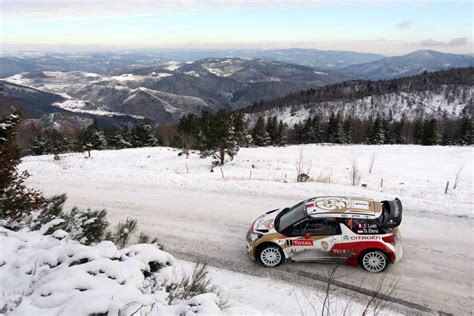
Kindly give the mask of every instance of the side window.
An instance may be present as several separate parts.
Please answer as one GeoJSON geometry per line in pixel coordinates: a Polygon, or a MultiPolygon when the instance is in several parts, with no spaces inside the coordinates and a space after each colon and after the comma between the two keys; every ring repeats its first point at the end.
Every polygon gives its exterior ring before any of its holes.
{"type": "Polygon", "coordinates": [[[291,237],[302,236],[305,234],[305,228],[307,224],[307,220],[303,220],[305,221],[299,223],[295,225],[293,225],[286,229],[283,233],[287,236],[291,237]]]}
{"type": "Polygon", "coordinates": [[[377,220],[365,219],[356,219],[354,218],[350,219],[344,220],[347,227],[357,234],[379,234],[384,233],[384,230],[380,228],[376,221],[377,220]]]}
{"type": "Polygon", "coordinates": [[[309,232],[312,235],[337,235],[341,233],[338,219],[334,218],[314,218],[309,220],[308,219],[305,232],[309,232]]]}

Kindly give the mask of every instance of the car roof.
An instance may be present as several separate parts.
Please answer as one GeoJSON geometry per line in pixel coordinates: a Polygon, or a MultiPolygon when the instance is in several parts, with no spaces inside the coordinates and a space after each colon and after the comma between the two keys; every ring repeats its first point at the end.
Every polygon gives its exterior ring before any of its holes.
{"type": "Polygon", "coordinates": [[[371,219],[379,217],[382,211],[382,206],[380,202],[377,202],[372,199],[356,197],[340,196],[323,196],[321,197],[317,197],[310,199],[305,202],[305,207],[309,216],[314,217],[329,217],[352,218],[367,218],[371,219]]]}

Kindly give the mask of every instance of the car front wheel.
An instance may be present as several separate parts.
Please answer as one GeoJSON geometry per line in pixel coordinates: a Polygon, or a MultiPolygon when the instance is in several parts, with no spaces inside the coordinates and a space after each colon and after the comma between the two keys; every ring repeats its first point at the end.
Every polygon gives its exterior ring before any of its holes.
{"type": "Polygon", "coordinates": [[[259,253],[259,260],[264,266],[269,267],[275,267],[282,263],[284,260],[284,256],[282,250],[277,246],[268,245],[263,248],[262,249],[259,253]]]}
{"type": "Polygon", "coordinates": [[[388,264],[388,259],[386,255],[382,252],[378,250],[372,250],[367,252],[362,256],[362,257],[360,261],[362,268],[369,272],[376,273],[382,272],[383,271],[387,268],[388,264]]]}

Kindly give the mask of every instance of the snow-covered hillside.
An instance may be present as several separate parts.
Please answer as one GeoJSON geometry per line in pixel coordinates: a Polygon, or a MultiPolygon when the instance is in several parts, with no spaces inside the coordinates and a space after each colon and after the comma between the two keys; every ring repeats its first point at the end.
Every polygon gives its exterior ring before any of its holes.
{"type": "Polygon", "coordinates": [[[324,120],[329,118],[332,113],[340,113],[345,119],[349,116],[356,119],[367,120],[372,116],[379,114],[387,117],[391,116],[395,121],[399,121],[404,114],[408,121],[423,117],[434,117],[440,119],[446,116],[447,118],[456,119],[460,117],[462,112],[472,101],[474,97],[474,86],[465,86],[445,85],[432,91],[418,92],[406,92],[390,93],[379,95],[368,96],[360,99],[352,100],[344,100],[332,101],[299,105],[289,105],[283,108],[277,108],[257,113],[247,114],[247,116],[251,121],[255,121],[257,117],[261,116],[265,117],[272,116],[276,116],[285,123],[291,126],[304,120],[311,116],[317,115],[324,120]]]}
{"type": "MultiPolygon", "coordinates": [[[[425,306],[433,313],[437,311],[465,314],[472,310],[472,257],[473,193],[472,147],[374,146],[348,146],[308,145],[279,148],[252,148],[242,149],[235,160],[222,168],[209,172],[210,160],[203,160],[193,153],[188,160],[172,148],[148,148],[113,151],[93,151],[91,159],[86,159],[83,154],[68,154],[55,161],[52,156],[25,157],[21,166],[32,174],[28,184],[52,194],[66,192],[69,198],[69,205],[108,209],[110,220],[115,223],[129,216],[137,218],[143,229],[151,235],[157,236],[168,251],[180,259],[194,261],[203,260],[216,267],[285,281],[296,286],[322,286],[319,280],[327,271],[328,265],[287,263],[275,269],[265,269],[247,259],[245,252],[245,234],[251,222],[265,211],[294,204],[304,199],[319,195],[353,195],[373,198],[378,200],[400,198],[404,206],[404,215],[401,230],[403,238],[404,256],[400,263],[389,267],[388,278],[398,278],[396,297],[425,306]],[[303,149],[304,163],[310,167],[311,182],[296,183],[295,163],[303,149]],[[358,186],[352,186],[349,177],[352,160],[359,166],[362,180],[358,186]],[[452,186],[460,169],[460,175],[456,190],[452,186]],[[372,156],[374,161],[372,172],[368,170],[372,156]],[[444,194],[447,180],[450,182],[448,193],[444,194]]],[[[370,289],[377,280],[357,268],[343,267],[339,270],[338,280],[344,284],[370,289]]],[[[235,292],[239,285],[228,283],[228,289],[235,292]]],[[[258,304],[259,299],[252,298],[253,304],[258,304]]],[[[245,293],[238,294],[245,302],[245,293]]]]}

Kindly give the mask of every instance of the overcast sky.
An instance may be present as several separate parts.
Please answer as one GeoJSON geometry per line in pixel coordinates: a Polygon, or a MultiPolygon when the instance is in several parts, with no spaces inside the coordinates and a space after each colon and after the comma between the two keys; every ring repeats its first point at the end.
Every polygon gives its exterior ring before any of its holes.
{"type": "Polygon", "coordinates": [[[172,48],[283,48],[294,47],[374,52],[389,55],[397,55],[420,49],[430,49],[458,53],[472,53],[473,35],[473,5],[471,1],[432,1],[410,0],[388,1],[362,0],[346,1],[288,0],[284,1],[208,0],[201,1],[101,0],[1,0],[1,41],[3,49],[63,49],[172,48]]]}

